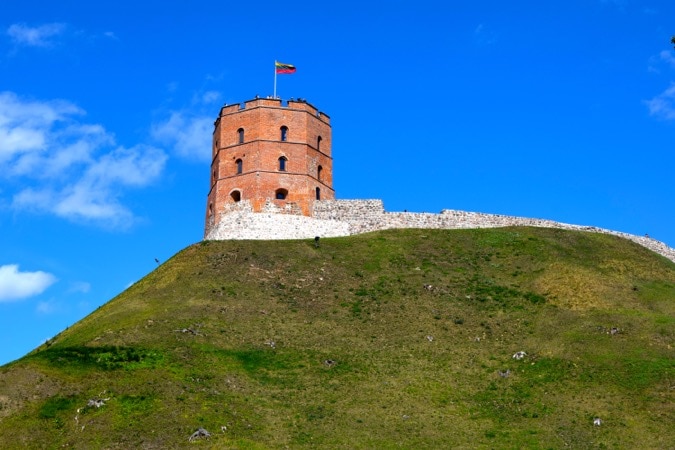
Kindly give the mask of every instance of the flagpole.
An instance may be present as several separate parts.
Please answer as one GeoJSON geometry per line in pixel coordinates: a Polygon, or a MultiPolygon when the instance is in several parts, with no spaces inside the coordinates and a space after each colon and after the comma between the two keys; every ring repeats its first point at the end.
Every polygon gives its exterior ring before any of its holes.
{"type": "Polygon", "coordinates": [[[277,80],[276,61],[275,59],[274,70],[274,91],[273,98],[276,99],[276,90],[277,80]]]}

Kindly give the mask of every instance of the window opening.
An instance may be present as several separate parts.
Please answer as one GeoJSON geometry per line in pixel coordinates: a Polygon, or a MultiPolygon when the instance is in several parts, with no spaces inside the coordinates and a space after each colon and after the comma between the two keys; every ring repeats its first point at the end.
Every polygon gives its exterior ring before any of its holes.
{"type": "Polygon", "coordinates": [[[320,149],[322,138],[321,136],[318,136],[317,141],[317,150],[321,150],[320,149]]]}
{"type": "Polygon", "coordinates": [[[283,156],[279,158],[279,171],[286,171],[286,166],[287,158],[283,156]]]}
{"type": "Polygon", "coordinates": [[[316,200],[320,200],[321,199],[320,188],[318,187],[317,186],[315,190],[316,196],[316,200]]]}
{"type": "Polygon", "coordinates": [[[241,174],[243,171],[243,163],[242,159],[237,159],[236,162],[237,170],[237,174],[241,174]]]}
{"type": "Polygon", "coordinates": [[[275,192],[275,198],[278,200],[285,200],[288,194],[288,191],[285,189],[277,189],[275,192]]]}
{"type": "Polygon", "coordinates": [[[237,131],[238,137],[238,142],[239,144],[243,144],[244,142],[244,130],[243,128],[239,128],[237,131]]]}
{"type": "Polygon", "coordinates": [[[240,202],[241,198],[241,194],[240,191],[236,190],[230,194],[230,195],[233,201],[236,202],[240,202]]]}
{"type": "Polygon", "coordinates": [[[281,141],[287,141],[288,129],[288,127],[284,126],[283,125],[280,129],[281,135],[280,137],[281,141]]]}
{"type": "Polygon", "coordinates": [[[322,166],[319,165],[317,169],[317,178],[320,182],[322,179],[322,173],[323,169],[322,166]]]}

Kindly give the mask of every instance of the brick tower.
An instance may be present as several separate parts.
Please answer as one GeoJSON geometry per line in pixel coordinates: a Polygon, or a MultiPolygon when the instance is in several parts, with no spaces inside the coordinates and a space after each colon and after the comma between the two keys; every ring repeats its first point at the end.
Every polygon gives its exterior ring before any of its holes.
{"type": "Polygon", "coordinates": [[[310,216],[314,201],[320,199],[335,199],[332,183],[331,130],[329,117],[304,100],[288,101],[286,106],[282,106],[282,100],[257,98],[244,103],[224,106],[214,124],[210,189],[207,202],[205,236],[219,221],[222,213],[238,208],[246,207],[255,212],[271,211],[310,216]]]}

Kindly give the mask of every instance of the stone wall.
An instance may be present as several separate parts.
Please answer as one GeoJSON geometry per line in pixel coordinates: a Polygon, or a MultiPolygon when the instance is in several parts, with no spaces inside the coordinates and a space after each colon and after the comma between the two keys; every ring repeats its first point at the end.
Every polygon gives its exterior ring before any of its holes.
{"type": "Polygon", "coordinates": [[[281,207],[270,201],[265,204],[261,212],[254,212],[249,201],[243,200],[235,204],[229,204],[221,215],[220,220],[216,225],[208,229],[205,240],[259,240],[312,239],[316,236],[325,237],[334,237],[351,235],[348,222],[335,220],[314,218],[302,215],[302,211],[287,204],[281,207]]]}
{"type": "Polygon", "coordinates": [[[675,262],[675,250],[663,243],[645,236],[638,236],[595,227],[567,224],[548,220],[451,210],[443,210],[440,214],[401,212],[385,212],[382,200],[324,200],[314,202],[312,217],[299,215],[287,209],[278,208],[273,204],[266,204],[263,213],[257,213],[244,201],[231,205],[222,213],[216,226],[210,229],[204,239],[211,240],[242,239],[308,239],[316,236],[325,237],[345,236],[380,230],[402,228],[447,229],[487,228],[514,226],[528,226],[554,228],[610,234],[631,240],[675,262]]]}

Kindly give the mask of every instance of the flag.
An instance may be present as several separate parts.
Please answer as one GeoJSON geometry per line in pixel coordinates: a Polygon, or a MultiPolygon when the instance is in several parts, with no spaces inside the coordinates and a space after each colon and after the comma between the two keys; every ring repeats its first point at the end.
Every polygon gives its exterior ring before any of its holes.
{"type": "Polygon", "coordinates": [[[285,64],[275,61],[275,69],[277,74],[291,74],[296,72],[296,69],[294,65],[289,64],[285,64]]]}

